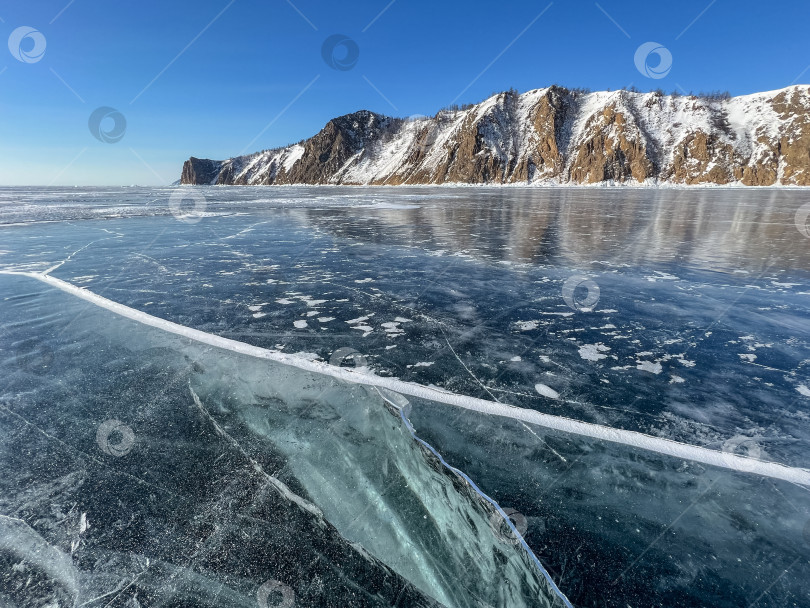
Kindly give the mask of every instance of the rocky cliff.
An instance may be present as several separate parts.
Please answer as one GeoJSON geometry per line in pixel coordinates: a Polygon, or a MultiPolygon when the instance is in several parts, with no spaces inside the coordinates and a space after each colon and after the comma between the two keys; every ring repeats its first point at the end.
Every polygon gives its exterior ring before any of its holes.
{"type": "Polygon", "coordinates": [[[331,120],[317,135],[296,145],[220,161],[190,157],[183,167],[181,184],[271,185],[276,184],[364,184],[385,185],[462,183],[481,184],[710,184],[760,186],[785,185],[810,186],[810,86],[794,86],[781,90],[726,99],[714,99],[624,91],[585,93],[554,86],[521,94],[510,92],[498,94],[479,104],[458,111],[442,111],[432,118],[396,119],[363,110],[331,120]]]}

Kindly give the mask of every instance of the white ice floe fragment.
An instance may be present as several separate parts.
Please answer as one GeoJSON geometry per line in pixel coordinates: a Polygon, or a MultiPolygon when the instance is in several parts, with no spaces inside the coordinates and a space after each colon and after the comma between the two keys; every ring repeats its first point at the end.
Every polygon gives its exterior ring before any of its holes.
{"type": "Polygon", "coordinates": [[[261,310],[263,308],[264,304],[257,304],[259,305],[254,305],[248,306],[248,309],[253,312],[257,312],[261,310]]]}
{"type": "Polygon", "coordinates": [[[540,361],[541,361],[545,363],[551,363],[551,358],[545,355],[539,355],[538,357],[540,361]]]}
{"type": "Polygon", "coordinates": [[[367,277],[367,278],[359,280],[355,280],[354,282],[360,284],[369,283],[374,281],[374,279],[372,278],[367,277]]]}
{"type": "Polygon", "coordinates": [[[743,360],[749,362],[753,362],[757,359],[757,355],[750,353],[741,353],[737,355],[743,360]]]}
{"type": "Polygon", "coordinates": [[[661,363],[657,362],[643,361],[637,361],[636,369],[637,369],[655,374],[660,374],[662,371],[662,367],[661,363]]]}
{"type": "Polygon", "coordinates": [[[553,399],[559,399],[559,393],[547,385],[540,383],[535,384],[535,390],[541,395],[553,399]]]}
{"type": "Polygon", "coordinates": [[[528,331],[536,329],[539,325],[539,321],[519,321],[515,323],[517,327],[520,331],[528,331]]]}
{"type": "Polygon", "coordinates": [[[386,347],[385,345],[385,350],[388,350],[393,349],[397,347],[397,345],[387,345],[386,347]]]}
{"type": "Polygon", "coordinates": [[[584,345],[579,348],[579,354],[582,359],[593,361],[597,361],[608,357],[602,353],[610,351],[610,348],[600,343],[596,344],[588,344],[584,345]]]}
{"type": "Polygon", "coordinates": [[[686,381],[682,377],[672,374],[670,380],[670,384],[679,383],[683,383],[686,381]]]}
{"type": "Polygon", "coordinates": [[[314,307],[327,302],[327,300],[323,299],[312,299],[305,297],[301,296],[300,299],[309,307],[314,307]]]}
{"type": "Polygon", "coordinates": [[[647,280],[651,282],[655,282],[658,280],[679,280],[679,277],[671,274],[659,271],[654,271],[656,275],[643,277],[647,280]]]}
{"type": "Polygon", "coordinates": [[[412,321],[413,320],[401,317],[396,317],[394,321],[400,323],[407,323],[412,321]]]}
{"type": "Polygon", "coordinates": [[[395,321],[393,322],[386,322],[381,324],[385,332],[390,336],[395,336],[404,334],[404,330],[403,330],[398,326],[401,324],[395,321]]]}
{"type": "Polygon", "coordinates": [[[286,298],[280,298],[282,299],[278,299],[275,301],[279,304],[286,305],[290,305],[296,303],[292,300],[290,300],[286,298]]]}
{"type": "Polygon", "coordinates": [[[311,317],[316,316],[320,314],[320,312],[316,310],[317,311],[308,311],[306,314],[307,317],[311,317]]]}
{"type": "Polygon", "coordinates": [[[615,309],[601,309],[594,312],[607,314],[612,313],[616,313],[619,311],[615,309]]]}
{"type": "Polygon", "coordinates": [[[806,396],[810,397],[810,390],[807,386],[802,384],[797,387],[796,388],[797,391],[804,396],[806,396]]]}
{"type": "Polygon", "coordinates": [[[294,322],[294,326],[299,329],[307,328],[308,324],[306,320],[297,320],[295,321],[294,322]]]}
{"type": "Polygon", "coordinates": [[[686,367],[695,367],[696,363],[694,361],[690,361],[683,358],[680,358],[676,360],[681,364],[686,367]]]}
{"type": "Polygon", "coordinates": [[[87,513],[83,512],[80,517],[79,528],[79,534],[82,534],[90,527],[87,521],[87,513]]]}
{"type": "Polygon", "coordinates": [[[435,362],[418,362],[418,363],[411,365],[407,366],[410,367],[416,368],[419,367],[428,367],[432,366],[435,362]]]}
{"type": "Polygon", "coordinates": [[[372,314],[364,316],[354,319],[346,321],[346,323],[351,325],[353,324],[362,323],[366,321],[372,316],[373,316],[373,312],[372,314]]]}
{"type": "Polygon", "coordinates": [[[351,328],[353,329],[360,330],[366,332],[372,332],[373,328],[370,326],[363,324],[359,324],[361,325],[356,325],[351,328]]]}
{"type": "Polygon", "coordinates": [[[515,356],[511,358],[510,361],[514,362],[518,362],[522,361],[522,360],[521,356],[515,356]]]}
{"type": "Polygon", "coordinates": [[[266,314],[268,313],[261,312],[257,312],[252,315],[253,318],[258,319],[262,318],[268,315],[266,314]]]}
{"type": "Polygon", "coordinates": [[[321,323],[327,323],[334,320],[336,318],[332,317],[318,317],[317,321],[318,320],[321,323]]]}

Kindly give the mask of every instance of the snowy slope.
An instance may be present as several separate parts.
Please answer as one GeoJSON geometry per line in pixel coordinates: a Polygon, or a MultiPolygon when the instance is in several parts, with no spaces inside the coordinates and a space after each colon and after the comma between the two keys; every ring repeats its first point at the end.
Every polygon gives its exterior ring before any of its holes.
{"type": "Polygon", "coordinates": [[[585,93],[554,86],[522,93],[503,92],[467,109],[440,111],[436,116],[402,120],[362,111],[332,120],[313,138],[289,147],[221,161],[190,159],[184,167],[182,183],[191,184],[441,184],[445,183],[502,184],[637,184],[810,185],[810,87],[800,86],[733,98],[710,98],[621,91],[585,93]]]}

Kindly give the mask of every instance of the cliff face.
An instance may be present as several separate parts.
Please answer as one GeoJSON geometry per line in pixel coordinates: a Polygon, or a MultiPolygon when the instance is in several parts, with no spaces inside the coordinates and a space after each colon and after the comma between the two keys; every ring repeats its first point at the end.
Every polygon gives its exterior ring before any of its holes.
{"type": "Polygon", "coordinates": [[[624,91],[584,93],[553,87],[523,93],[500,93],[466,110],[444,111],[432,118],[402,120],[362,111],[331,120],[316,136],[293,146],[220,161],[192,158],[183,165],[182,184],[380,184],[511,183],[534,184],[661,183],[684,184],[734,184],[751,186],[810,185],[810,86],[795,86],[783,90],[720,100],[624,91]]]}

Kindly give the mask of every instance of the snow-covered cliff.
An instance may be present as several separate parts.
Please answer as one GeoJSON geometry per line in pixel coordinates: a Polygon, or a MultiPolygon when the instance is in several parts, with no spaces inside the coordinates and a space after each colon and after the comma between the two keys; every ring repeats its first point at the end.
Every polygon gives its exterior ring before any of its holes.
{"type": "Polygon", "coordinates": [[[810,87],[804,85],[728,99],[622,91],[585,93],[554,86],[518,94],[514,92],[499,93],[476,105],[457,111],[442,111],[432,118],[398,119],[363,111],[332,119],[316,136],[292,146],[219,161],[191,158],[183,165],[182,184],[235,184],[240,185],[303,184],[434,184],[457,183],[532,184],[668,184],[810,185],[810,87]]]}

